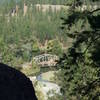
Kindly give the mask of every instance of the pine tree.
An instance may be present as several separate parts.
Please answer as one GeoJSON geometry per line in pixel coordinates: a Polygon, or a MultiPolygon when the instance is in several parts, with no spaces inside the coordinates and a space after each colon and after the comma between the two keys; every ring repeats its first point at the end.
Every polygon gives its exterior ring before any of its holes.
{"type": "MultiPolygon", "coordinates": [[[[61,18],[64,22],[61,28],[65,31],[68,37],[73,39],[72,44],[72,45],[68,50],[67,54],[64,54],[63,56],[58,63],[59,68],[61,69],[58,74],[58,82],[61,87],[62,96],[62,100],[99,100],[100,98],[100,46],[99,48],[100,40],[100,8],[97,7],[96,9],[91,9],[78,10],[78,8],[83,6],[84,5],[82,1],[83,0],[73,0],[71,4],[70,3],[71,8],[70,8],[66,18],[61,18]]],[[[89,7],[91,2],[92,4],[93,3],[98,1],[99,3],[99,0],[89,0],[90,2],[88,2],[89,5],[84,4],[89,7]]],[[[93,6],[91,7],[93,8],[93,6]]]]}

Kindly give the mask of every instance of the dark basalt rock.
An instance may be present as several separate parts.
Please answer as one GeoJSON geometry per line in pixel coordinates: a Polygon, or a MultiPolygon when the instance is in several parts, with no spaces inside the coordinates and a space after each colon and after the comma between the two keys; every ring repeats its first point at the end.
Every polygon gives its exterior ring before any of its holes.
{"type": "Polygon", "coordinates": [[[29,78],[28,79],[25,75],[18,71],[4,64],[1,64],[0,62],[0,100],[37,100],[34,89],[32,85],[32,83],[29,78]]]}

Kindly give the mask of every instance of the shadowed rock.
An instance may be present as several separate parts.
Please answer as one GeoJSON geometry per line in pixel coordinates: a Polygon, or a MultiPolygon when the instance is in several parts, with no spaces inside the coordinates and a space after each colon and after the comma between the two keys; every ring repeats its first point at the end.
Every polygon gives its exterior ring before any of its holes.
{"type": "Polygon", "coordinates": [[[32,83],[25,75],[18,71],[4,64],[1,64],[0,62],[0,100],[37,100],[37,98],[36,98],[34,89],[32,85],[32,83]]]}

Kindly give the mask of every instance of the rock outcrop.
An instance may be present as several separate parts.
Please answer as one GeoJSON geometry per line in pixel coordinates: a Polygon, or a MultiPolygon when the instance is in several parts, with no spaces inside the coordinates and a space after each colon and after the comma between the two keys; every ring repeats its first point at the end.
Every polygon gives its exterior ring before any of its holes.
{"type": "Polygon", "coordinates": [[[18,71],[4,64],[0,63],[0,100],[37,100],[37,98],[35,94],[35,90],[34,89],[32,83],[29,78],[28,79],[25,75],[18,71]]]}

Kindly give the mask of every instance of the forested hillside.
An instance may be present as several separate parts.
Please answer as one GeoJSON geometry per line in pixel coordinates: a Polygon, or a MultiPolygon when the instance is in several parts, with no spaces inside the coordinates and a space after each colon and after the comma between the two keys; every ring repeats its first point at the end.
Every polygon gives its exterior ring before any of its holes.
{"type": "Polygon", "coordinates": [[[21,71],[29,77],[32,81],[35,87],[37,95],[40,100],[96,100],[100,100],[100,41],[100,0],[14,0],[2,1],[0,0],[0,15],[0,61],[17,69],[21,71]],[[56,88],[59,93],[55,93],[55,91],[48,91],[52,88],[56,88]],[[53,66],[47,66],[47,61],[49,64],[53,63],[57,63],[53,66]],[[39,64],[34,59],[35,57],[39,59],[39,64]],[[42,55],[48,55],[52,58],[48,58],[42,55]],[[57,60],[53,59],[53,56],[58,58],[57,60]],[[49,97],[50,92],[54,95],[49,97]],[[42,66],[40,64],[42,61],[44,66],[42,66]]]}
{"type": "MultiPolygon", "coordinates": [[[[48,51],[48,50],[41,49],[41,47],[44,47],[46,41],[49,41],[54,39],[58,41],[59,39],[60,44],[63,45],[67,39],[67,37],[63,33],[60,28],[60,24],[63,22],[60,19],[61,16],[63,16],[64,11],[63,9],[59,11],[52,12],[52,10],[46,11],[44,14],[41,10],[39,11],[33,6],[28,6],[27,5],[28,9],[25,16],[23,16],[24,12],[24,1],[22,6],[13,2],[10,3],[10,0],[9,3],[6,3],[2,5],[0,10],[1,14],[0,19],[0,44],[2,48],[1,49],[1,61],[11,65],[13,66],[17,66],[25,62],[26,61],[30,61],[32,58],[34,56],[42,53],[48,51]],[[14,16],[11,15],[13,14],[12,10],[16,10],[16,4],[19,8],[17,13],[17,17],[16,15],[16,11],[14,16]],[[18,60],[19,58],[19,62],[18,60]]],[[[51,53],[53,53],[52,50],[51,53]]],[[[56,53],[59,54],[59,53],[60,52],[56,53]]]]}

